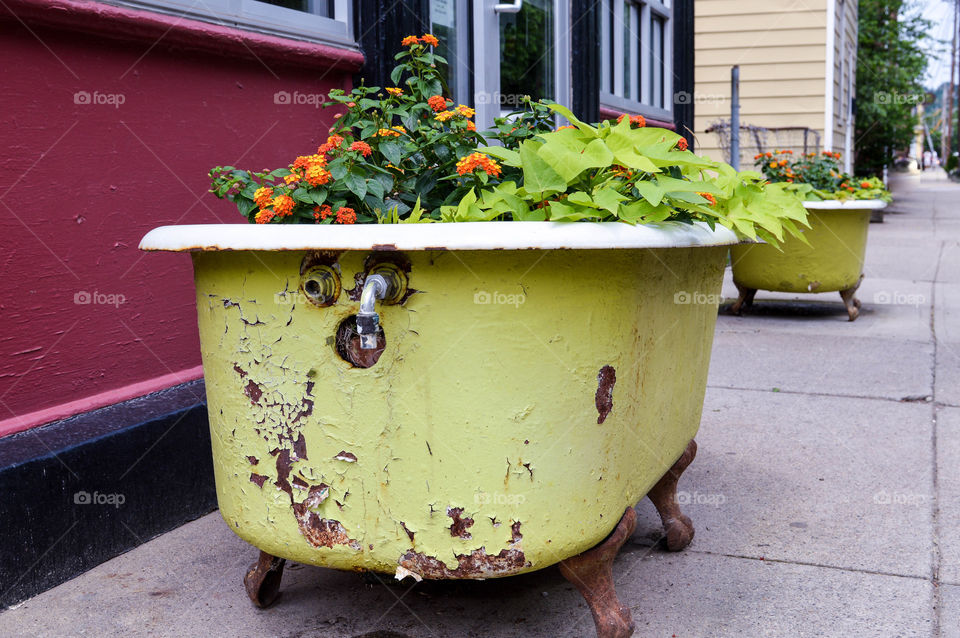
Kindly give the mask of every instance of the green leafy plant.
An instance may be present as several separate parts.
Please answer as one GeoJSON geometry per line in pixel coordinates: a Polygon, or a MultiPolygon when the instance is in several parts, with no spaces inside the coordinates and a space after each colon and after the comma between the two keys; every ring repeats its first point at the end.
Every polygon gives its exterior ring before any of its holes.
{"type": "Polygon", "coordinates": [[[746,238],[781,241],[785,234],[800,235],[799,226],[806,224],[806,213],[798,198],[782,184],[771,184],[758,172],[738,172],[727,164],[700,157],[686,149],[686,140],[673,131],[645,126],[643,119],[621,117],[617,123],[605,122],[596,127],[579,121],[567,108],[552,103],[545,106],[570,121],[570,125],[522,139],[513,148],[490,146],[479,149],[481,153],[498,158],[503,166],[503,180],[470,190],[457,204],[441,207],[442,221],[518,220],[523,221],[621,221],[636,225],[668,221],[701,222],[724,225],[746,238]],[[513,169],[519,179],[509,179],[507,169],[513,169]]]}
{"type": "Polygon", "coordinates": [[[475,110],[463,105],[456,106],[443,95],[442,73],[437,69],[447,61],[431,50],[439,43],[428,33],[420,37],[410,36],[404,39],[405,49],[395,56],[399,63],[390,76],[396,87],[358,87],[349,92],[332,90],[324,107],[337,106],[345,110],[337,116],[326,142],[314,154],[299,156],[289,167],[255,173],[230,166],[213,168],[211,193],[234,202],[243,215],[255,223],[358,223],[436,221],[440,206],[458,201],[468,189],[487,180],[487,173],[460,175],[456,165],[484,142],[471,119],[475,110]],[[410,215],[418,201],[421,211],[414,221],[410,215]]]}
{"type": "Polygon", "coordinates": [[[795,158],[791,150],[778,150],[756,155],[754,159],[756,164],[770,181],[789,184],[788,188],[804,199],[810,201],[830,200],[871,199],[892,200],[890,195],[878,177],[856,179],[843,172],[839,163],[842,156],[839,152],[824,151],[820,153],[809,153],[795,158]]]}

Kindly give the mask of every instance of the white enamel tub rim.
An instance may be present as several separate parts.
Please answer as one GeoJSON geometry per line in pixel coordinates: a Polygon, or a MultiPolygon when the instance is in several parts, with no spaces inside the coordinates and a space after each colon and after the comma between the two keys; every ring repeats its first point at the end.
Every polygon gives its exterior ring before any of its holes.
{"type": "Polygon", "coordinates": [[[740,242],[733,231],[718,225],[713,231],[703,222],[691,224],[676,222],[634,226],[621,222],[512,222],[478,222],[403,224],[316,225],[287,224],[219,224],[164,226],[153,229],[140,241],[139,249],[147,251],[208,251],[231,250],[282,251],[309,250],[501,250],[550,249],[641,249],[732,245],[740,242]]]}
{"type": "Polygon", "coordinates": [[[887,202],[879,199],[873,199],[869,200],[850,200],[840,201],[836,200],[808,201],[803,202],[804,207],[809,210],[879,210],[887,207],[887,202]]]}

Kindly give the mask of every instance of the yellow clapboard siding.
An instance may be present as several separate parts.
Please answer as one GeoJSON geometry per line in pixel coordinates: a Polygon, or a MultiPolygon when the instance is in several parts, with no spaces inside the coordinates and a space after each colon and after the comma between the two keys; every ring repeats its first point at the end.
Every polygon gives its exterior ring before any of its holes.
{"type": "MultiPolygon", "coordinates": [[[[741,67],[741,75],[748,73],[752,81],[790,81],[790,79],[799,79],[803,80],[816,79],[822,84],[824,75],[824,60],[818,61],[798,61],[777,64],[769,63],[758,64],[751,62],[744,63],[741,67]]],[[[729,84],[730,72],[730,67],[727,65],[707,63],[699,63],[699,58],[696,66],[695,81],[698,87],[701,81],[712,81],[723,77],[729,84]]]]}
{"type": "Polygon", "coordinates": [[[733,15],[695,18],[695,30],[697,35],[711,33],[744,31],[759,32],[773,30],[800,28],[825,29],[827,20],[826,12],[784,12],[782,13],[762,13],[751,15],[733,15]]]}
{"type": "MultiPolygon", "coordinates": [[[[786,81],[781,79],[762,81],[745,80],[741,77],[740,94],[742,99],[749,99],[763,97],[777,97],[824,96],[823,80],[819,79],[794,80],[786,81]]],[[[727,77],[723,81],[711,82],[697,80],[696,85],[697,89],[694,94],[694,101],[698,103],[730,98],[730,83],[727,77]]]]}
{"type": "Polygon", "coordinates": [[[740,15],[749,16],[762,13],[795,13],[807,11],[826,12],[826,0],[697,0],[694,4],[696,18],[712,16],[740,15]]]}
{"type": "Polygon", "coordinates": [[[696,39],[698,50],[704,51],[722,49],[731,49],[744,48],[746,42],[751,47],[787,47],[809,45],[826,46],[826,32],[822,27],[818,29],[802,28],[795,28],[759,31],[739,32],[728,31],[724,32],[708,33],[697,32],[696,39]]]}
{"type": "Polygon", "coordinates": [[[805,45],[803,46],[779,47],[768,46],[764,47],[746,47],[730,49],[722,49],[708,50],[698,49],[696,53],[697,57],[708,57],[713,65],[726,65],[758,63],[788,63],[796,60],[809,62],[820,60],[825,60],[825,47],[816,45],[805,45]]]}

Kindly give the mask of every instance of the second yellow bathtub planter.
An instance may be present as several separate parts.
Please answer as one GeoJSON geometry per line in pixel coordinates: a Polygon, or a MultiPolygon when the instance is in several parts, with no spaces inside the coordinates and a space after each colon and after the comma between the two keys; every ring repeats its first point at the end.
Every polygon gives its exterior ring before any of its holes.
{"type": "Polygon", "coordinates": [[[633,527],[632,506],[648,492],[661,512],[671,549],[681,549],[692,538],[692,527],[675,502],[676,480],[694,454],[716,316],[716,305],[676,303],[679,293],[712,299],[719,295],[726,251],[738,239],[727,229],[675,223],[635,227],[620,223],[489,222],[427,225],[355,226],[191,226],[157,228],[142,241],[141,249],[193,251],[199,322],[220,512],[232,531],[264,552],[246,581],[253,601],[267,605],[275,594],[283,559],[347,570],[366,570],[419,579],[493,578],[535,570],[559,563],[578,586],[590,580],[596,545],[623,542],[633,527]],[[375,339],[364,349],[357,331],[364,315],[360,300],[377,274],[390,286],[376,306],[375,339]]]}
{"type": "Polygon", "coordinates": [[[840,292],[851,322],[859,316],[860,301],[854,295],[862,280],[868,229],[871,212],[885,207],[886,203],[879,200],[830,201],[804,202],[810,227],[803,233],[807,243],[789,236],[779,248],[768,244],[743,244],[731,247],[731,262],[734,282],[741,294],[731,310],[737,314],[751,305],[757,290],[802,293],[840,292]]]}

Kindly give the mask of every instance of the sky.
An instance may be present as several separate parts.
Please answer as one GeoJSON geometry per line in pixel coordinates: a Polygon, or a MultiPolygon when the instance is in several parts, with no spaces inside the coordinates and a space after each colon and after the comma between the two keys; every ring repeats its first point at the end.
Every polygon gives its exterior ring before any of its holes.
{"type": "Polygon", "coordinates": [[[922,0],[917,3],[924,17],[933,22],[929,34],[934,38],[948,42],[946,44],[928,48],[930,58],[924,84],[929,88],[935,88],[948,81],[950,74],[950,44],[953,28],[953,11],[956,0],[922,0]]]}

